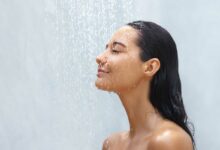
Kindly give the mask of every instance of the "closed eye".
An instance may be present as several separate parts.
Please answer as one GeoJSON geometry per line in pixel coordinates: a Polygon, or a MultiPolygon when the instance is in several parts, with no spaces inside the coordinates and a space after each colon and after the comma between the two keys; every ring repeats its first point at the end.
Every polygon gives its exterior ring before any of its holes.
{"type": "Polygon", "coordinates": [[[114,53],[118,53],[120,52],[114,49],[112,49],[112,52],[114,53]]]}

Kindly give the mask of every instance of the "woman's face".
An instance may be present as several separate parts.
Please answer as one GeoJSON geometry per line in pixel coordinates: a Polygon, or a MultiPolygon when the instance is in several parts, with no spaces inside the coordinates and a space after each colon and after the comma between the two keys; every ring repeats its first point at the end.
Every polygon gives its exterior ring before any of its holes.
{"type": "Polygon", "coordinates": [[[138,36],[137,31],[133,28],[129,26],[123,26],[114,33],[112,37],[106,45],[106,48],[104,52],[97,56],[96,61],[98,64],[98,68],[99,70],[97,74],[97,79],[95,83],[97,88],[104,90],[116,92],[116,93],[121,91],[128,90],[134,87],[140,82],[143,77],[143,71],[142,66],[143,62],[139,59],[140,48],[136,45],[136,41],[138,36]]]}

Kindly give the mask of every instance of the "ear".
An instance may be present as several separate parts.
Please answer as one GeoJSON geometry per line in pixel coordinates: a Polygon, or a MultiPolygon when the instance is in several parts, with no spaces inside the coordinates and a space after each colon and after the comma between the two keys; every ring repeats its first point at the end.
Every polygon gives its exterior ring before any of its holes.
{"type": "Polygon", "coordinates": [[[152,77],[153,77],[160,68],[160,60],[157,58],[152,58],[150,59],[144,63],[144,73],[146,76],[151,78],[152,77]]]}

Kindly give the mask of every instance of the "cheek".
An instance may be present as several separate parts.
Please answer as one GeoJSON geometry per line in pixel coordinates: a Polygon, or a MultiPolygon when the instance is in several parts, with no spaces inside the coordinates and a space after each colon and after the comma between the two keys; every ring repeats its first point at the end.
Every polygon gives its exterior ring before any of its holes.
{"type": "Polygon", "coordinates": [[[125,59],[120,58],[120,60],[117,60],[115,59],[111,61],[109,60],[108,64],[106,64],[110,72],[107,74],[103,74],[103,76],[99,78],[97,78],[96,83],[95,82],[97,88],[108,91],[117,91],[131,88],[135,86],[140,80],[141,76],[140,64],[135,60],[125,58],[125,59]]]}
{"type": "Polygon", "coordinates": [[[112,70],[112,75],[110,75],[110,79],[112,83],[114,83],[115,88],[125,89],[134,87],[140,80],[142,75],[141,72],[140,67],[137,63],[129,61],[129,62],[121,64],[115,67],[114,66],[114,70],[112,70]]]}

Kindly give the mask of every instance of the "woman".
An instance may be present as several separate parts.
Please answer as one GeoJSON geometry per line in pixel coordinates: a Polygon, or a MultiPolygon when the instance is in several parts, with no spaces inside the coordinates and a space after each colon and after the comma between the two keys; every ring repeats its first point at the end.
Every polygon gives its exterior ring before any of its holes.
{"type": "Polygon", "coordinates": [[[103,150],[111,149],[112,150],[194,150],[194,141],[193,136],[188,126],[188,122],[187,115],[185,111],[181,93],[181,83],[178,71],[178,57],[175,43],[170,34],[163,28],[152,22],[136,21],[127,24],[116,31],[106,46],[106,50],[95,59],[98,64],[98,70],[97,79],[95,83],[97,88],[108,91],[115,92],[119,97],[126,111],[130,126],[130,130],[112,134],[103,142],[103,150]]]}

